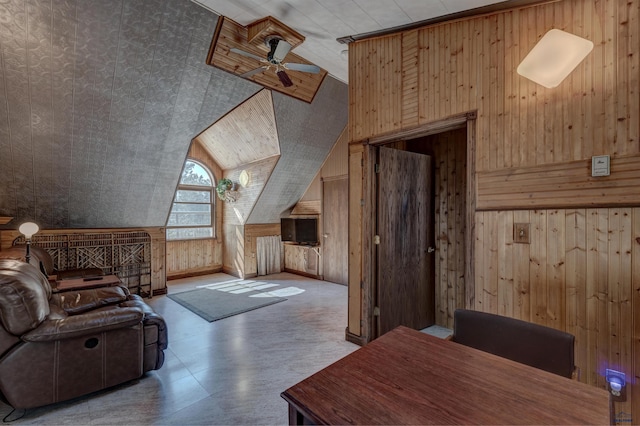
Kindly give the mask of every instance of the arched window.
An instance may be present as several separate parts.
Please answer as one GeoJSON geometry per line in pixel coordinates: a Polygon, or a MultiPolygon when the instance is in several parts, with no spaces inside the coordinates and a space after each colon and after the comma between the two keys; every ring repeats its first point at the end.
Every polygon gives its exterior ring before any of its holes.
{"type": "Polygon", "coordinates": [[[167,240],[180,240],[210,238],[214,237],[214,201],[213,192],[215,184],[212,174],[205,166],[191,159],[187,159],[184,166],[167,224],[167,240]]]}

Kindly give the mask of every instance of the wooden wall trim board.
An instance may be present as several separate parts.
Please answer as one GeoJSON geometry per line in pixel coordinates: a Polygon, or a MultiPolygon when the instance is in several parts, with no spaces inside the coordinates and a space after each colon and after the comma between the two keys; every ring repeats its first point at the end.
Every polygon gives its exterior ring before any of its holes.
{"type": "MultiPolygon", "coordinates": [[[[521,318],[567,330],[576,335],[576,361],[582,370],[581,381],[605,388],[603,368],[619,369],[631,378],[640,376],[640,244],[640,87],[640,2],[623,0],[565,0],[529,8],[500,11],[488,15],[446,22],[349,43],[350,233],[349,297],[363,301],[359,328],[353,310],[349,310],[349,332],[367,340],[371,335],[371,281],[374,264],[371,235],[373,212],[372,144],[384,143],[423,126],[475,110],[478,117],[466,129],[475,139],[475,150],[468,152],[469,199],[468,222],[466,241],[471,241],[475,252],[467,259],[469,279],[464,302],[466,307],[521,318]],[[555,27],[594,41],[594,49],[560,86],[549,90],[517,75],[516,67],[543,34],[555,27]],[[611,175],[607,178],[592,178],[588,169],[592,155],[611,155],[611,175]],[[531,244],[517,244],[513,239],[513,223],[530,223],[531,244]]],[[[626,413],[634,424],[640,419],[640,383],[629,381],[626,401],[614,402],[616,413],[626,413]]]]}
{"type": "Polygon", "coordinates": [[[368,308],[361,298],[365,292],[360,289],[363,278],[363,261],[364,252],[362,245],[364,237],[362,231],[364,213],[363,212],[363,184],[364,145],[349,145],[349,231],[348,254],[349,258],[348,265],[349,270],[348,277],[348,324],[347,331],[350,335],[359,336],[363,341],[368,341],[369,330],[362,318],[368,318],[368,308]]]}
{"type": "Polygon", "coordinates": [[[589,206],[593,207],[626,206],[640,205],[640,191],[636,190],[640,181],[640,154],[611,157],[611,176],[591,177],[591,159],[546,165],[503,169],[477,174],[478,186],[477,210],[522,209],[557,207],[564,208],[589,206]]]}

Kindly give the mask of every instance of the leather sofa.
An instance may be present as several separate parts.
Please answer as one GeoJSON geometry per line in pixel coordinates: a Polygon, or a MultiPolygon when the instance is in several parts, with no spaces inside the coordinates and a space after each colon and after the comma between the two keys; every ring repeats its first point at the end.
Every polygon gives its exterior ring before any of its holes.
{"type": "Polygon", "coordinates": [[[148,371],[161,368],[165,359],[163,351],[167,346],[167,330],[163,318],[154,312],[139,296],[130,294],[125,287],[117,286],[53,293],[50,284],[38,267],[13,259],[0,259],[0,396],[14,408],[27,409],[70,399],[138,378],[148,371]]]}

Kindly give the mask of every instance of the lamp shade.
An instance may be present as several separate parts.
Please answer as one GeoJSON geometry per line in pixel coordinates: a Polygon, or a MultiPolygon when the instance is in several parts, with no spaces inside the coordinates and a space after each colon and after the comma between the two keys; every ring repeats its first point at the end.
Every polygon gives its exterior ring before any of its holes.
{"type": "Polygon", "coordinates": [[[30,239],[34,234],[38,232],[39,228],[39,227],[36,223],[30,222],[26,222],[22,224],[21,224],[19,228],[19,232],[24,235],[26,239],[30,239]]]}
{"type": "Polygon", "coordinates": [[[558,86],[593,49],[593,42],[558,29],[552,29],[546,33],[523,60],[517,69],[517,73],[549,89],[558,86]]]}

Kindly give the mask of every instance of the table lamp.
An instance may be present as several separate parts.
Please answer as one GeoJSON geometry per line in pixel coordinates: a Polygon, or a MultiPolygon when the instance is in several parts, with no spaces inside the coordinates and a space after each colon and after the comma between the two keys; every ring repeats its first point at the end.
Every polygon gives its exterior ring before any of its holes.
{"type": "Polygon", "coordinates": [[[21,224],[19,228],[19,232],[24,235],[26,243],[26,262],[29,263],[30,261],[30,247],[31,239],[34,234],[38,232],[39,227],[36,223],[30,222],[26,222],[21,224]]]}

